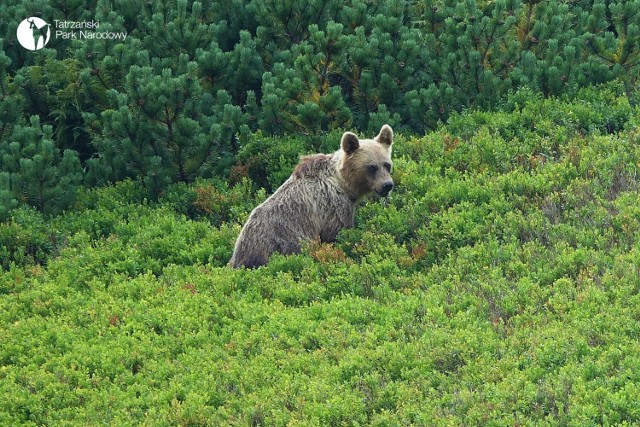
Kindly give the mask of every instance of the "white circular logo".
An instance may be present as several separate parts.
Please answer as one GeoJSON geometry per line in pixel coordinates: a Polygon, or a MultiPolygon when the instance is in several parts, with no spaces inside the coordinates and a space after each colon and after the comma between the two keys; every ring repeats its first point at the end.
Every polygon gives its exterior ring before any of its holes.
{"type": "Polygon", "coordinates": [[[50,25],[42,19],[37,17],[29,17],[22,21],[17,28],[17,38],[20,44],[26,49],[34,51],[41,49],[48,43],[51,34],[50,25]]]}

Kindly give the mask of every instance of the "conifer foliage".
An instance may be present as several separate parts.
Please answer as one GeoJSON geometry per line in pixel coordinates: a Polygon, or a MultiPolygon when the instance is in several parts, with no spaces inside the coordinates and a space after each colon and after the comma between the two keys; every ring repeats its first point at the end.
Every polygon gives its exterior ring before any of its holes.
{"type": "MultiPolygon", "coordinates": [[[[640,57],[640,0],[519,1],[445,0],[398,1],[278,0],[235,0],[218,4],[187,0],[148,2],[141,6],[125,1],[97,1],[94,8],[43,0],[27,5],[17,1],[2,8],[9,25],[0,28],[0,113],[3,156],[16,156],[9,145],[16,142],[22,148],[32,143],[34,135],[14,129],[32,126],[36,115],[43,130],[51,128],[51,166],[64,162],[51,176],[57,176],[73,164],[69,183],[89,186],[130,178],[143,182],[151,197],[158,197],[170,182],[192,182],[196,177],[227,176],[237,153],[259,129],[264,135],[319,135],[342,127],[370,133],[386,122],[399,131],[423,134],[463,109],[494,108],[512,91],[523,86],[548,97],[571,93],[581,87],[620,79],[630,100],[635,103],[640,57]],[[97,21],[100,31],[126,31],[126,40],[93,39],[69,40],[52,38],[46,48],[36,52],[25,51],[16,41],[16,25],[26,16],[41,16],[48,21],[97,21]]],[[[17,166],[3,166],[0,181],[1,213],[24,201],[46,211],[58,212],[71,197],[59,197],[56,201],[25,194],[11,182],[17,166]]]]}

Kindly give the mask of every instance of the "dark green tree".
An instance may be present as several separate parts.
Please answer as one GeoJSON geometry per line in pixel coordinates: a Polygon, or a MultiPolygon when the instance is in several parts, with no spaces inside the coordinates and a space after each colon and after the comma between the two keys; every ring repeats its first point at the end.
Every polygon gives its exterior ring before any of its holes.
{"type": "MultiPolygon", "coordinates": [[[[19,82],[9,76],[9,71],[12,61],[4,52],[4,40],[0,39],[0,153],[7,150],[10,137],[16,124],[21,117],[23,110],[24,100],[21,95],[19,82]]],[[[13,208],[17,206],[18,202],[11,188],[11,174],[0,167],[0,221],[5,220],[8,216],[13,208]]],[[[2,160],[0,157],[0,165],[3,165],[2,160]]]]}
{"type": "Polygon", "coordinates": [[[339,85],[345,65],[344,54],[350,40],[343,33],[344,27],[341,23],[329,21],[324,30],[320,30],[317,24],[309,25],[309,39],[292,46],[289,57],[293,59],[292,69],[284,63],[276,64],[272,71],[264,75],[262,91],[263,94],[261,128],[273,133],[290,132],[308,134],[314,134],[349,125],[351,121],[351,112],[344,98],[339,85]]]}
{"type": "Polygon", "coordinates": [[[636,98],[635,93],[638,87],[638,67],[640,63],[640,1],[636,0],[628,1],[600,1],[593,2],[590,13],[586,11],[581,14],[581,23],[584,27],[583,36],[589,57],[587,63],[583,65],[581,76],[583,82],[587,80],[606,81],[612,78],[619,78],[624,81],[628,96],[632,99],[636,98]]]}
{"type": "Polygon", "coordinates": [[[8,137],[12,132],[15,125],[22,116],[25,102],[20,89],[22,77],[15,77],[11,75],[10,70],[12,60],[3,52],[4,40],[0,38],[0,144],[6,143],[8,137]]]}
{"type": "Polygon", "coordinates": [[[158,195],[169,182],[191,182],[198,176],[209,176],[216,167],[216,160],[220,158],[222,152],[231,150],[228,139],[221,143],[223,137],[231,138],[236,136],[225,133],[225,120],[236,130],[241,127],[241,121],[224,92],[218,93],[218,100],[204,92],[198,78],[198,63],[188,61],[187,55],[183,54],[179,58],[176,73],[167,68],[158,73],[151,67],[133,66],[127,75],[124,94],[113,89],[107,91],[107,96],[114,107],[106,110],[99,116],[86,117],[88,121],[93,121],[97,130],[93,137],[100,156],[91,163],[92,167],[99,168],[100,174],[111,173],[110,179],[121,179],[130,177],[142,179],[152,193],[158,195]]]}
{"type": "Polygon", "coordinates": [[[53,128],[49,125],[41,125],[39,116],[31,116],[29,124],[25,125],[20,124],[16,125],[7,143],[3,143],[0,149],[0,168],[3,172],[2,181],[2,186],[5,193],[3,197],[6,201],[7,196],[6,191],[10,191],[14,198],[19,201],[33,206],[45,213],[57,213],[67,208],[73,202],[77,191],[82,182],[82,168],[77,153],[71,149],[61,150],[56,148],[53,137],[53,128]]]}
{"type": "Polygon", "coordinates": [[[402,124],[399,116],[404,116],[405,124],[414,120],[409,119],[406,100],[407,94],[417,88],[423,88],[433,81],[429,77],[420,78],[429,54],[422,46],[421,35],[419,31],[406,26],[407,12],[404,2],[388,2],[371,8],[364,16],[360,16],[366,9],[364,4],[348,9],[343,16],[350,19],[362,19],[362,24],[356,27],[350,35],[346,54],[347,62],[343,68],[345,84],[343,86],[354,114],[354,121],[357,127],[370,132],[378,132],[376,128],[382,120],[396,127],[402,124]]]}

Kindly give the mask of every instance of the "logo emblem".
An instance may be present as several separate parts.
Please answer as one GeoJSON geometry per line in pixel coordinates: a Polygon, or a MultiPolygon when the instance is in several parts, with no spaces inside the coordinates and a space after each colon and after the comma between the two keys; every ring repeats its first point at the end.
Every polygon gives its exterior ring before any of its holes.
{"type": "Polygon", "coordinates": [[[17,28],[17,38],[20,44],[26,49],[33,51],[41,49],[49,42],[51,34],[50,25],[42,19],[37,17],[29,17],[22,21],[17,28]]]}

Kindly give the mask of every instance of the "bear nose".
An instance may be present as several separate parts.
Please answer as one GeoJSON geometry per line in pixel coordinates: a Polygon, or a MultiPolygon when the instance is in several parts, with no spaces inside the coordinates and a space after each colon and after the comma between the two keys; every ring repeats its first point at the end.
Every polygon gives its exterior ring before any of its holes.
{"type": "Polygon", "coordinates": [[[381,196],[387,196],[393,188],[394,186],[395,185],[391,182],[386,182],[382,187],[380,193],[381,196]]]}

